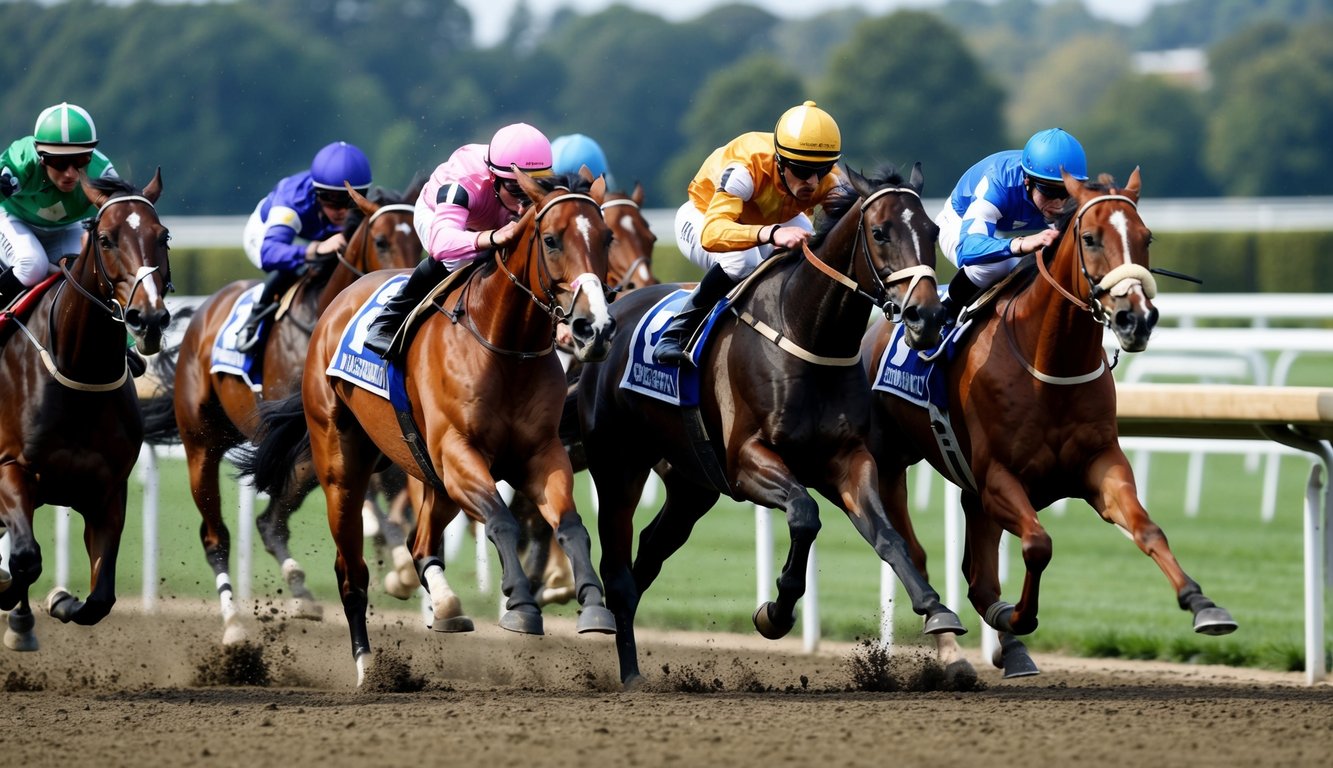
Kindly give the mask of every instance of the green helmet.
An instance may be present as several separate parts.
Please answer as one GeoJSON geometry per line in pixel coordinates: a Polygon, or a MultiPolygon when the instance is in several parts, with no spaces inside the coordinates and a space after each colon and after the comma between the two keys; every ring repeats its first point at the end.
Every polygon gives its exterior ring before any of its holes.
{"type": "Polygon", "coordinates": [[[98,142],[96,127],[92,118],[87,111],[80,107],[67,103],[62,103],[43,110],[37,119],[33,134],[38,152],[49,154],[79,154],[91,152],[98,142]]]}

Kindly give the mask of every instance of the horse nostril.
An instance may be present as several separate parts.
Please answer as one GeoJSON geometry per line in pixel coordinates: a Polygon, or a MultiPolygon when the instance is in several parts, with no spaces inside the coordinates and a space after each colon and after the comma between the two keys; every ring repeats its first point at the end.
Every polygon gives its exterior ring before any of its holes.
{"type": "Polygon", "coordinates": [[[127,326],[138,329],[143,327],[143,320],[141,312],[136,309],[130,309],[125,312],[124,319],[127,326]]]}
{"type": "Polygon", "coordinates": [[[575,338],[583,339],[588,338],[592,335],[592,322],[585,318],[576,318],[570,324],[571,330],[575,338]]]}

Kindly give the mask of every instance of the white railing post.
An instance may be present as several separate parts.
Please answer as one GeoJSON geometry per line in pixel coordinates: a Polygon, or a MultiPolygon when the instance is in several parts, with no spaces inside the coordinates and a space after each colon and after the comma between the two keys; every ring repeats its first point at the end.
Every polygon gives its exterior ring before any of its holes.
{"type": "Polygon", "coordinates": [[[69,581],[70,544],[69,539],[70,520],[71,512],[69,507],[59,505],[56,509],[54,524],[54,534],[56,558],[54,579],[56,587],[68,589],[69,581]]]}
{"type": "Polygon", "coordinates": [[[142,608],[147,613],[153,613],[156,607],[158,571],[157,565],[158,539],[159,495],[160,480],[155,449],[145,444],[141,449],[139,470],[143,491],[142,528],[142,608]]]}
{"type": "Polygon", "coordinates": [[[896,593],[897,579],[891,567],[887,562],[880,561],[880,643],[883,648],[890,651],[894,642],[894,612],[896,593]]]}
{"type": "Polygon", "coordinates": [[[253,532],[255,524],[255,501],[256,493],[253,485],[248,478],[239,481],[237,486],[238,496],[237,522],[233,550],[236,566],[233,586],[237,600],[249,600],[251,596],[251,587],[253,532]]]}
{"type": "Polygon", "coordinates": [[[821,634],[820,625],[820,614],[818,580],[818,570],[816,546],[812,541],[806,571],[806,592],[804,598],[804,610],[802,614],[803,648],[806,653],[814,653],[818,648],[821,634]]]}
{"type": "Polygon", "coordinates": [[[770,600],[774,583],[773,574],[773,536],[770,510],[766,507],[756,504],[754,508],[756,533],[755,534],[756,560],[756,606],[761,605],[770,600]]]}

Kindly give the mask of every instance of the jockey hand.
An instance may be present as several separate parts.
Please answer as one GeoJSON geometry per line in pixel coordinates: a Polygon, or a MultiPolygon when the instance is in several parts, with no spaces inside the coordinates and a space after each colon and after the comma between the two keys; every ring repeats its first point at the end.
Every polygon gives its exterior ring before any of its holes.
{"type": "Polygon", "coordinates": [[[773,244],[778,248],[793,249],[798,248],[808,240],[811,233],[803,228],[794,226],[779,227],[773,232],[772,239],[773,244]]]}
{"type": "Polygon", "coordinates": [[[340,232],[325,240],[312,242],[307,249],[307,256],[312,258],[316,256],[335,254],[340,252],[346,247],[346,239],[343,233],[340,232]]]}
{"type": "MultiPolygon", "coordinates": [[[[490,236],[493,240],[496,247],[503,247],[509,245],[515,238],[519,230],[519,222],[516,220],[509,222],[497,229],[492,231],[490,236]]],[[[490,240],[487,238],[482,238],[484,242],[489,245],[490,240]]]]}
{"type": "Polygon", "coordinates": [[[18,191],[19,187],[19,183],[8,168],[0,168],[0,198],[8,198],[18,191]]]}
{"type": "Polygon", "coordinates": [[[1056,229],[1045,229],[1035,234],[1022,236],[1013,239],[1010,252],[1019,255],[1036,252],[1052,244],[1060,234],[1056,229]]]}

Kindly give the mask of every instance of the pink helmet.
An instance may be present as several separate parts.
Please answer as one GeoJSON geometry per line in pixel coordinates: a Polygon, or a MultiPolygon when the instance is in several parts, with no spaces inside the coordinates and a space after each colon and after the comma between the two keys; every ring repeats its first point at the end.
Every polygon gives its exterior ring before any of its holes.
{"type": "Polygon", "coordinates": [[[516,176],[510,165],[515,165],[530,175],[537,176],[551,176],[552,152],[548,138],[536,128],[526,123],[515,123],[501,128],[496,132],[487,148],[487,163],[494,175],[503,178],[512,179],[516,176]]]}

